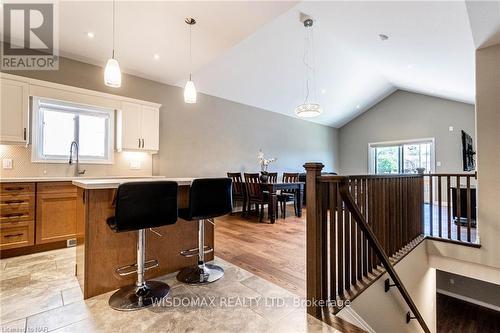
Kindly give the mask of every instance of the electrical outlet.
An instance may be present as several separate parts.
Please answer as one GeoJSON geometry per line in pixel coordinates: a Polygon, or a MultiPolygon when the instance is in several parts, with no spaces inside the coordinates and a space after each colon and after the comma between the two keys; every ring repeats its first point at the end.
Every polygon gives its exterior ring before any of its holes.
{"type": "Polygon", "coordinates": [[[455,282],[454,279],[450,279],[449,281],[451,285],[454,285],[455,282]]]}
{"type": "Polygon", "coordinates": [[[2,160],[3,168],[4,169],[12,169],[13,167],[13,163],[12,159],[4,159],[2,160]]]}
{"type": "Polygon", "coordinates": [[[436,164],[437,167],[441,167],[442,164],[441,161],[437,161],[436,164]]]}
{"type": "Polygon", "coordinates": [[[449,126],[449,132],[453,132],[454,131],[454,127],[453,126],[449,126]]]}
{"type": "Polygon", "coordinates": [[[137,170],[141,168],[141,164],[139,160],[133,160],[129,162],[129,166],[131,170],[137,170]]]}

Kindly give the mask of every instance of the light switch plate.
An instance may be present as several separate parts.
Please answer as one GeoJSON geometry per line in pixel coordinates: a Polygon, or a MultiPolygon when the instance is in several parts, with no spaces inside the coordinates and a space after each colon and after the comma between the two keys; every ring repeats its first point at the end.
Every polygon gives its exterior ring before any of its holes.
{"type": "Polygon", "coordinates": [[[449,132],[453,132],[454,131],[454,127],[453,126],[449,126],[449,132]]]}
{"type": "Polygon", "coordinates": [[[4,159],[2,160],[3,168],[4,169],[12,169],[13,167],[13,163],[12,159],[4,159]]]}
{"type": "Polygon", "coordinates": [[[441,161],[437,161],[436,164],[437,167],[441,167],[442,164],[441,161]]]}
{"type": "Polygon", "coordinates": [[[133,160],[129,162],[129,166],[131,170],[137,170],[141,168],[141,164],[140,161],[136,160],[133,160]]]}

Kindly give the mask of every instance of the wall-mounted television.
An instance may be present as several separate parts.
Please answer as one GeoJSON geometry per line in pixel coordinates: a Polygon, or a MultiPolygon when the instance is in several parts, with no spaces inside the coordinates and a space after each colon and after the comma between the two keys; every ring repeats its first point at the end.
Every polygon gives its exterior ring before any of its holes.
{"type": "Polygon", "coordinates": [[[471,136],[464,131],[462,129],[462,148],[463,170],[466,171],[474,171],[475,169],[475,162],[474,157],[476,153],[474,149],[473,141],[471,136]]]}

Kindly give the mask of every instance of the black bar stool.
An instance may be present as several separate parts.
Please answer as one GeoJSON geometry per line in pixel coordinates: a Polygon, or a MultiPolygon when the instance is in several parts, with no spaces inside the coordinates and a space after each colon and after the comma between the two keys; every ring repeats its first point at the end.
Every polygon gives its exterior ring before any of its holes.
{"type": "Polygon", "coordinates": [[[204,284],[213,282],[219,279],[224,275],[224,271],[221,267],[211,264],[205,263],[204,254],[212,252],[213,248],[204,245],[205,233],[205,222],[206,220],[214,224],[213,218],[230,213],[232,210],[231,178],[210,178],[208,179],[195,179],[192,183],[190,190],[189,204],[189,208],[179,210],[179,217],[189,221],[198,221],[198,248],[182,251],[181,255],[188,257],[198,255],[198,265],[184,268],[178,273],[177,278],[179,281],[190,284],[204,284]]]}
{"type": "Polygon", "coordinates": [[[146,239],[145,230],[149,229],[158,235],[152,228],[173,224],[177,221],[178,212],[177,207],[177,183],[169,181],[153,181],[149,182],[133,182],[121,184],[116,192],[115,216],[108,218],[107,225],[115,232],[121,232],[138,231],[137,254],[137,264],[117,268],[116,272],[121,276],[137,273],[137,280],[135,284],[122,287],[110,297],[109,304],[113,309],[125,311],[137,310],[151,306],[155,300],[159,301],[170,293],[170,287],[165,283],[158,281],[145,281],[144,276],[145,271],[159,266],[157,260],[145,261],[146,239]]]}

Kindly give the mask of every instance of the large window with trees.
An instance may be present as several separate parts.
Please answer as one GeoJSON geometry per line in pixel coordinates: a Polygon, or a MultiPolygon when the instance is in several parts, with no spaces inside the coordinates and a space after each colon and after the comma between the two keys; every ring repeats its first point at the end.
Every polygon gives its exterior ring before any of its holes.
{"type": "Polygon", "coordinates": [[[369,144],[369,173],[374,174],[394,174],[417,173],[420,168],[427,173],[434,171],[434,138],[423,139],[407,141],[385,142],[373,143],[369,144]]]}

